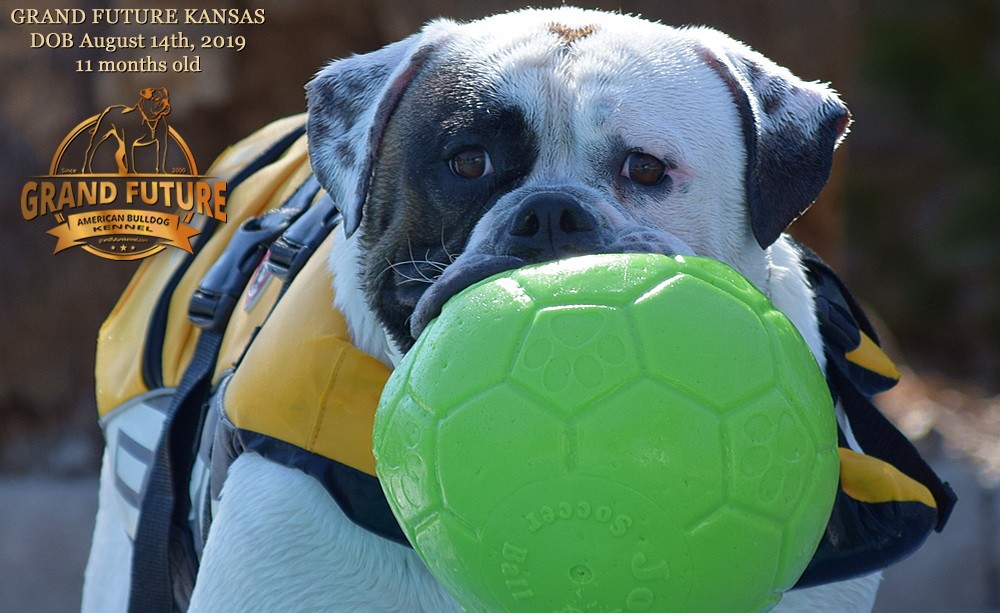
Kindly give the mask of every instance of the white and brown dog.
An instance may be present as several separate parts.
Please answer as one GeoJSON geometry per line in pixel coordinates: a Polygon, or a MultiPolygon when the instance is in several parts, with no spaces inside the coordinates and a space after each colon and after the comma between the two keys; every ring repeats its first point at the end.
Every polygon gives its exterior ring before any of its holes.
{"type": "MultiPolygon", "coordinates": [[[[439,19],[409,38],[372,53],[331,62],[309,84],[308,148],[315,175],[342,212],[344,231],[331,254],[336,303],[358,348],[390,365],[395,365],[448,298],[475,281],[519,265],[586,253],[649,252],[704,255],[726,262],[747,277],[793,321],[822,366],[826,360],[811,288],[797,246],[782,232],[814,201],[828,179],[833,153],[850,124],[847,109],[829,87],[804,81],[736,41],[710,28],[676,29],[623,15],[564,8],[520,11],[465,24],[439,19]]],[[[460,609],[413,550],[377,536],[352,523],[328,492],[309,475],[246,452],[231,464],[202,557],[189,611],[289,611],[456,612],[460,609]]],[[[84,611],[124,611],[128,600],[131,545],[115,514],[113,480],[106,465],[92,553],[86,576],[84,611]]],[[[774,611],[861,613],[872,609],[880,573],[789,592],[774,611]]]]}

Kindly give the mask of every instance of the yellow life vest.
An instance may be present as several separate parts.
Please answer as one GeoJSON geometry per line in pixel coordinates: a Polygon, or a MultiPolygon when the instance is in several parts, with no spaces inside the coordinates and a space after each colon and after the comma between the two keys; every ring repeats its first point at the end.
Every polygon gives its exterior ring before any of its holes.
{"type": "MultiPolygon", "coordinates": [[[[305,135],[299,135],[306,116],[300,115],[274,123],[224,152],[206,174],[229,180],[278,141],[289,140],[278,154],[244,178],[227,196],[228,223],[218,227],[193,258],[177,250],[167,250],[143,262],[99,332],[96,370],[98,409],[124,498],[121,505],[131,537],[135,537],[141,503],[171,391],[176,389],[195,354],[201,330],[189,316],[189,300],[217,264],[257,219],[278,215],[291,206],[296,221],[271,246],[250,277],[229,315],[212,373],[213,411],[201,436],[201,452],[192,469],[192,505],[209,505],[208,491],[219,492],[228,462],[247,449],[315,476],[358,524],[393,540],[406,543],[378,485],[372,451],[372,424],[379,397],[391,370],[379,360],[359,350],[351,342],[344,318],[333,306],[333,279],[326,265],[333,243],[344,235],[325,227],[326,235],[316,235],[319,216],[332,217],[336,209],[311,177],[305,135]],[[297,247],[295,226],[315,243],[293,278],[287,272],[288,248],[297,247]],[[217,438],[224,452],[212,453],[217,438]]],[[[198,554],[207,528],[199,511],[192,529],[198,554]]]]}

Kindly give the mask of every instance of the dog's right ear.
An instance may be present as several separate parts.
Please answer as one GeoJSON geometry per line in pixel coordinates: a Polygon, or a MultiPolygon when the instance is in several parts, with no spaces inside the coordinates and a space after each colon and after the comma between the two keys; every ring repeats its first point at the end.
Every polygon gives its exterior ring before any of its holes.
{"type": "Polygon", "coordinates": [[[387,121],[410,82],[430,56],[448,39],[456,24],[445,19],[430,23],[419,33],[370,53],[333,61],[319,71],[307,85],[308,115],[307,127],[309,152],[313,169],[320,183],[334,201],[344,218],[345,231],[349,237],[359,227],[374,162],[387,121]]]}

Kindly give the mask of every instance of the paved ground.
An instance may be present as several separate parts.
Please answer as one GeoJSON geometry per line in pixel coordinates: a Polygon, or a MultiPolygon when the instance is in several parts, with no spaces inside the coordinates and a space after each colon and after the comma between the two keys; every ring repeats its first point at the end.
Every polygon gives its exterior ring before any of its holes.
{"type": "Polygon", "coordinates": [[[60,481],[35,478],[0,478],[0,613],[67,613],[79,610],[83,568],[85,567],[97,505],[97,481],[96,477],[69,481],[60,481]]]}
{"type": "MultiPolygon", "coordinates": [[[[82,578],[96,506],[96,478],[60,481],[31,478],[0,478],[0,613],[66,613],[78,610],[82,578]]],[[[931,460],[939,474],[953,485],[961,500],[945,533],[932,535],[924,547],[911,557],[888,571],[874,613],[1000,613],[1000,490],[981,488],[966,465],[940,456],[931,460]]]]}
{"type": "Polygon", "coordinates": [[[960,499],[943,533],[931,535],[925,545],[910,557],[887,570],[874,613],[1000,613],[1000,505],[1000,490],[981,488],[973,474],[964,463],[942,457],[930,459],[939,477],[951,484],[960,499]]]}

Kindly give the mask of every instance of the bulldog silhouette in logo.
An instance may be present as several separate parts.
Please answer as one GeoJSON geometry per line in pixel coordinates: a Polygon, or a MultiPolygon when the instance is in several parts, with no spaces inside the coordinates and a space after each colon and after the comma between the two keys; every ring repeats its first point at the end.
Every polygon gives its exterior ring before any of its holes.
{"type": "MultiPolygon", "coordinates": [[[[155,155],[154,167],[141,171],[157,174],[166,173],[168,126],[165,117],[170,111],[168,92],[164,87],[141,89],[139,101],[133,106],[114,105],[107,108],[99,115],[95,124],[89,131],[90,140],[82,173],[92,173],[93,160],[98,151],[105,142],[112,138],[118,143],[113,155],[119,174],[136,174],[140,172],[136,165],[136,150],[151,147],[155,155]]],[[[140,154],[140,166],[149,161],[149,156],[140,154]]],[[[103,150],[111,152],[111,147],[105,146],[103,150]]]]}

